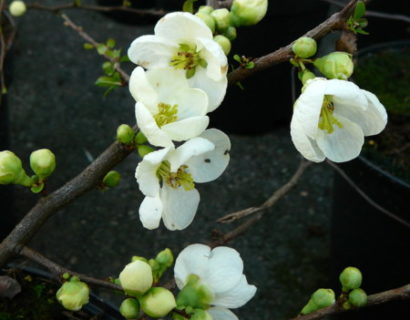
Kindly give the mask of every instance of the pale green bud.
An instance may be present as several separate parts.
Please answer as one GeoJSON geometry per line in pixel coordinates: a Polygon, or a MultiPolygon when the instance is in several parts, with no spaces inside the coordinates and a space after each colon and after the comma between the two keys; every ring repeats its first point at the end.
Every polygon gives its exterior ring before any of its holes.
{"type": "Polygon", "coordinates": [[[174,257],[172,251],[168,248],[167,248],[158,253],[155,259],[159,264],[164,266],[166,267],[171,267],[174,261],[174,257]]]}
{"type": "Polygon", "coordinates": [[[310,71],[306,69],[298,73],[298,77],[302,83],[302,84],[306,84],[307,81],[316,77],[315,74],[310,71]]]}
{"type": "Polygon", "coordinates": [[[317,305],[319,309],[330,306],[331,305],[335,303],[335,294],[333,290],[331,289],[324,289],[323,288],[316,290],[312,295],[311,300],[317,305]]]}
{"type": "Polygon", "coordinates": [[[63,305],[65,309],[76,311],[80,310],[83,306],[89,302],[89,297],[90,291],[88,286],[85,282],[81,282],[78,278],[74,277],[69,281],[64,283],[61,288],[57,291],[56,296],[58,301],[63,305]]]}
{"type": "Polygon", "coordinates": [[[121,177],[120,173],[114,170],[112,170],[108,172],[103,179],[103,184],[108,187],[112,188],[117,186],[120,183],[121,177]]]}
{"type": "Polygon", "coordinates": [[[125,144],[129,144],[133,142],[134,136],[134,132],[132,128],[129,125],[125,124],[121,124],[117,129],[116,139],[121,143],[125,144]]]}
{"type": "Polygon", "coordinates": [[[205,310],[197,309],[191,317],[190,320],[213,320],[212,316],[206,311],[205,310]]]}
{"type": "Polygon", "coordinates": [[[119,278],[122,287],[126,293],[137,296],[142,294],[152,287],[153,281],[152,270],[149,264],[145,262],[140,260],[136,260],[126,265],[122,272],[120,273],[119,278]]]}
{"type": "Polygon", "coordinates": [[[31,179],[27,175],[22,167],[22,163],[20,159],[12,152],[7,150],[0,152],[0,184],[20,184],[26,186],[31,186],[31,179]]]}
{"type": "Polygon", "coordinates": [[[166,316],[170,312],[176,307],[176,302],[174,296],[171,291],[161,287],[154,287],[149,290],[140,300],[141,304],[141,309],[149,316],[154,318],[158,318],[166,316]]]}
{"type": "Polygon", "coordinates": [[[13,1],[9,6],[9,10],[11,14],[12,15],[16,17],[24,15],[27,9],[26,4],[22,1],[13,1]]]}
{"type": "Polygon", "coordinates": [[[302,37],[298,39],[292,44],[292,50],[296,56],[297,56],[301,58],[309,58],[316,54],[317,50],[317,44],[315,40],[315,39],[308,37],[302,37]]]}
{"type": "Polygon", "coordinates": [[[201,284],[200,278],[197,275],[191,274],[188,277],[187,282],[184,287],[179,293],[177,297],[177,303],[178,307],[189,307],[196,308],[205,309],[209,308],[213,298],[212,294],[207,287],[201,284]]]}
{"type": "Polygon", "coordinates": [[[229,10],[225,8],[220,8],[222,9],[217,9],[211,12],[211,15],[214,19],[216,24],[216,29],[220,32],[222,32],[226,30],[230,25],[230,14],[229,10]]]}
{"type": "Polygon", "coordinates": [[[226,37],[222,35],[217,35],[214,37],[214,41],[218,43],[221,47],[225,54],[226,55],[228,55],[231,49],[231,44],[230,40],[226,37]]]}
{"type": "Polygon", "coordinates": [[[360,288],[360,287],[362,283],[362,274],[360,270],[358,268],[354,267],[348,267],[343,270],[339,276],[339,279],[342,285],[342,291],[347,292],[354,289],[360,288]]]}
{"type": "Polygon", "coordinates": [[[232,18],[236,26],[248,26],[256,24],[266,15],[268,4],[268,0],[234,0],[231,7],[231,14],[235,15],[232,18]]]}
{"type": "Polygon", "coordinates": [[[348,299],[351,305],[355,307],[362,307],[366,305],[367,303],[367,296],[366,292],[362,289],[360,288],[359,288],[352,290],[349,294],[348,299]]]}
{"type": "Polygon", "coordinates": [[[121,315],[125,317],[127,319],[135,319],[138,317],[139,311],[139,301],[133,298],[127,298],[121,303],[119,311],[120,311],[121,315]]]}
{"type": "Polygon", "coordinates": [[[135,137],[135,143],[139,145],[145,144],[148,141],[145,135],[140,131],[140,133],[139,131],[135,137]]]}
{"type": "Polygon", "coordinates": [[[213,7],[209,6],[200,6],[198,10],[198,12],[204,13],[206,14],[210,14],[214,9],[213,7]]]}
{"type": "Polygon", "coordinates": [[[330,79],[338,79],[347,80],[352,74],[354,69],[354,65],[353,63],[351,54],[344,52],[333,52],[323,57],[319,58],[314,61],[314,66],[325,76],[330,79]]]}
{"type": "Polygon", "coordinates": [[[225,30],[226,31],[222,34],[230,40],[232,41],[236,39],[237,37],[237,31],[235,27],[231,26],[230,26],[225,30]]]}
{"type": "Polygon", "coordinates": [[[54,154],[48,149],[40,149],[31,153],[30,158],[30,164],[31,168],[36,175],[41,179],[47,178],[49,176],[54,172],[56,165],[56,159],[54,154]]]}
{"type": "Polygon", "coordinates": [[[210,14],[203,12],[198,11],[195,15],[201,19],[210,29],[212,32],[213,33],[215,32],[216,24],[216,23],[214,19],[210,14]]]}
{"type": "Polygon", "coordinates": [[[154,151],[155,150],[151,147],[146,145],[138,145],[137,148],[138,153],[142,159],[145,155],[146,155],[154,151]]]}

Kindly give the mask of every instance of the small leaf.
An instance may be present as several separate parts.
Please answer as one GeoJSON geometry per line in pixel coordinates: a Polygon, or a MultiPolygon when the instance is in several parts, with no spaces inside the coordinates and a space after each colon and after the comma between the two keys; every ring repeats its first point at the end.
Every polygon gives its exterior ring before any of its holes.
{"type": "Polygon", "coordinates": [[[107,61],[103,63],[102,68],[104,70],[105,74],[111,76],[115,71],[114,67],[112,62],[108,61],[107,61]]]}
{"type": "Polygon", "coordinates": [[[125,56],[120,57],[119,62],[130,62],[130,60],[128,56],[127,55],[123,55],[125,56]]]}
{"type": "Polygon", "coordinates": [[[353,16],[354,19],[358,19],[362,17],[365,13],[366,9],[365,5],[363,1],[358,1],[356,6],[355,9],[353,16]]]}
{"type": "Polygon", "coordinates": [[[356,33],[358,33],[364,35],[369,35],[369,32],[367,32],[361,29],[356,29],[356,33]]]}
{"type": "Polygon", "coordinates": [[[98,86],[104,87],[115,86],[121,86],[122,83],[116,79],[110,76],[102,76],[98,78],[95,83],[98,86]]]}
{"type": "Polygon", "coordinates": [[[233,57],[233,59],[239,63],[243,62],[241,61],[241,57],[237,54],[236,53],[233,57]]]}
{"type": "Polygon", "coordinates": [[[193,3],[197,1],[198,0],[186,0],[183,4],[182,10],[185,12],[193,13],[194,12],[194,8],[193,3]]]}
{"type": "Polygon", "coordinates": [[[116,42],[115,40],[110,38],[110,39],[107,40],[106,45],[108,48],[112,48],[111,49],[115,47],[116,43],[116,42]]]}
{"type": "Polygon", "coordinates": [[[83,47],[85,50],[90,50],[94,48],[94,46],[90,43],[85,43],[84,42],[83,47]]]}
{"type": "Polygon", "coordinates": [[[99,44],[95,47],[97,48],[97,52],[101,55],[104,55],[107,51],[108,49],[105,44],[99,44]]]}
{"type": "Polygon", "coordinates": [[[245,66],[246,69],[253,69],[255,67],[255,63],[251,61],[252,62],[247,63],[245,66]]]}

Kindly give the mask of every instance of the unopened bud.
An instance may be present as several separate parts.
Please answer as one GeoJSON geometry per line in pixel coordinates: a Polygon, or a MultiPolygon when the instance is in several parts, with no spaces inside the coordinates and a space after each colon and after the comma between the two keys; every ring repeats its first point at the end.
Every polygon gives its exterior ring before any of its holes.
{"type": "Polygon", "coordinates": [[[315,74],[310,71],[306,69],[298,73],[298,77],[302,83],[302,84],[306,84],[307,81],[315,78],[316,77],[315,74]]]}
{"type": "Polygon", "coordinates": [[[235,27],[231,26],[229,26],[225,31],[223,34],[225,36],[230,40],[232,41],[236,39],[237,35],[237,32],[235,27]]]}
{"type": "Polygon", "coordinates": [[[137,300],[133,298],[128,298],[124,300],[123,301],[120,306],[120,311],[121,315],[127,319],[135,319],[138,317],[139,311],[139,305],[138,300],[137,300]]]}
{"type": "Polygon", "coordinates": [[[47,178],[49,176],[54,172],[56,165],[56,159],[54,153],[47,149],[40,149],[31,153],[30,158],[30,164],[31,168],[36,175],[41,179],[47,178]]]}
{"type": "Polygon", "coordinates": [[[135,139],[135,143],[138,145],[144,144],[148,141],[145,135],[140,131],[136,134],[135,139]]]}
{"type": "Polygon", "coordinates": [[[108,187],[112,188],[116,187],[119,183],[121,179],[121,177],[120,173],[114,170],[112,170],[108,172],[103,179],[103,184],[108,187]]]}
{"type": "Polygon", "coordinates": [[[213,320],[213,318],[207,311],[199,309],[197,309],[191,317],[190,320],[213,320]]]}
{"type": "Polygon", "coordinates": [[[213,7],[209,6],[200,6],[198,10],[198,12],[204,13],[206,14],[210,14],[214,9],[213,7]]]}
{"type": "Polygon", "coordinates": [[[27,175],[22,167],[22,163],[20,159],[12,152],[7,150],[0,152],[0,184],[20,184],[26,186],[31,186],[31,179],[27,175]]]}
{"type": "Polygon", "coordinates": [[[213,34],[215,32],[216,24],[214,18],[209,14],[204,12],[198,11],[195,15],[198,17],[209,27],[213,34]]]}
{"type": "Polygon", "coordinates": [[[65,309],[76,311],[80,310],[83,306],[89,302],[89,297],[90,291],[87,284],[80,281],[78,278],[74,277],[69,281],[64,283],[61,288],[57,291],[56,296],[58,301],[63,305],[65,309]]]}
{"type": "Polygon", "coordinates": [[[191,274],[187,278],[186,284],[183,288],[179,293],[177,297],[177,303],[179,307],[188,307],[196,308],[205,309],[209,308],[213,298],[212,294],[208,288],[201,283],[200,279],[197,275],[191,274]]]}
{"type": "Polygon", "coordinates": [[[166,267],[171,267],[174,261],[174,257],[172,251],[168,248],[167,248],[158,253],[155,259],[159,264],[164,266],[166,267]]]}
{"type": "Polygon", "coordinates": [[[342,285],[342,291],[347,292],[354,289],[360,288],[360,287],[362,283],[362,276],[361,272],[358,268],[354,267],[346,267],[341,273],[339,277],[339,279],[342,285]]]}
{"type": "Polygon", "coordinates": [[[331,305],[335,303],[335,294],[333,290],[331,289],[325,289],[321,288],[323,289],[319,289],[314,292],[311,298],[313,302],[317,305],[319,309],[330,306],[331,305]]]}
{"type": "Polygon", "coordinates": [[[125,144],[129,144],[133,142],[134,136],[134,132],[132,128],[128,125],[124,124],[121,124],[117,129],[117,133],[116,138],[118,142],[125,144]]]}
{"type": "Polygon", "coordinates": [[[149,316],[155,318],[159,318],[165,316],[176,307],[176,302],[173,294],[168,290],[164,288],[160,287],[154,287],[149,290],[140,300],[142,310],[149,316]]]}
{"type": "Polygon", "coordinates": [[[218,43],[221,47],[225,54],[226,55],[228,55],[231,49],[231,44],[230,40],[226,37],[222,35],[217,35],[214,37],[214,41],[218,43]]]}
{"type": "Polygon", "coordinates": [[[294,42],[292,46],[292,50],[296,56],[300,57],[301,58],[309,58],[316,54],[317,50],[317,44],[315,40],[315,39],[308,37],[301,37],[294,42]]]}
{"type": "Polygon", "coordinates": [[[140,260],[136,260],[126,265],[122,272],[120,273],[119,277],[121,285],[125,292],[131,295],[137,296],[142,294],[152,287],[153,281],[152,270],[148,263],[140,260]]]}
{"type": "Polygon", "coordinates": [[[222,32],[226,30],[230,25],[230,13],[228,9],[224,8],[219,8],[221,9],[217,9],[211,12],[211,15],[214,19],[216,24],[216,29],[220,32],[222,32]]]}
{"type": "Polygon", "coordinates": [[[314,66],[325,76],[330,79],[338,79],[347,80],[352,74],[354,69],[354,65],[353,63],[351,54],[344,52],[333,52],[323,57],[319,58],[314,61],[314,66]]]}
{"type": "Polygon", "coordinates": [[[146,145],[138,145],[137,148],[138,153],[142,159],[145,155],[146,155],[154,151],[155,150],[151,147],[146,145]]]}
{"type": "Polygon", "coordinates": [[[231,20],[235,21],[235,26],[248,26],[256,24],[266,15],[268,4],[268,0],[234,0],[231,7],[231,13],[234,17],[233,16],[231,20]]]}
{"type": "Polygon", "coordinates": [[[9,6],[9,10],[11,14],[12,15],[16,17],[24,15],[27,9],[26,4],[22,1],[13,1],[9,6]]]}
{"type": "Polygon", "coordinates": [[[353,290],[349,293],[348,300],[352,306],[357,307],[362,307],[366,305],[367,303],[367,296],[366,292],[362,289],[360,288],[358,288],[353,290]]]}

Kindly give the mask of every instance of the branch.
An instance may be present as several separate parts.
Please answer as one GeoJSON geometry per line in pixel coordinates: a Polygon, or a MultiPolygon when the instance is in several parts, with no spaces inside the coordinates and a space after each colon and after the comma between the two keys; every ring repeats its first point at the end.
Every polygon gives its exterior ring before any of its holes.
{"type": "MultiPolygon", "coordinates": [[[[395,300],[406,299],[410,299],[410,283],[402,287],[386,291],[371,295],[368,296],[368,301],[365,307],[373,306],[395,300]]],[[[289,320],[309,320],[318,319],[328,315],[331,315],[348,311],[350,310],[345,310],[342,306],[336,303],[331,306],[321,309],[306,315],[302,315],[295,317],[289,320]]],[[[356,309],[349,309],[352,310],[358,310],[356,309]]]]}
{"type": "Polygon", "coordinates": [[[34,250],[27,247],[23,247],[20,253],[20,255],[29,259],[47,268],[56,278],[60,279],[65,272],[78,277],[83,281],[97,286],[106,288],[116,290],[122,291],[122,287],[111,282],[106,280],[97,279],[92,277],[75,272],[61,266],[42,255],[38,252],[34,250]]]}

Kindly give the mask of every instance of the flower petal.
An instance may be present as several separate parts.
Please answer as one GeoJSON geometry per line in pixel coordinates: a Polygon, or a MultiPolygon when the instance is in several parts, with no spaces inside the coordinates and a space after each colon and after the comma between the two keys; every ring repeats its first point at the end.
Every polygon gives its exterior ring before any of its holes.
{"type": "Polygon", "coordinates": [[[344,80],[333,79],[326,81],[325,90],[325,94],[333,96],[332,99],[336,104],[339,103],[349,104],[355,106],[364,110],[367,108],[367,100],[363,94],[358,86],[352,82],[344,80]]]}
{"type": "Polygon", "coordinates": [[[368,101],[368,107],[367,111],[369,125],[365,127],[362,127],[365,136],[374,135],[380,133],[385,127],[387,123],[387,113],[385,108],[374,94],[366,90],[362,90],[366,97],[368,101]]]}
{"type": "Polygon", "coordinates": [[[145,197],[140,206],[139,210],[139,214],[140,220],[145,228],[151,230],[158,228],[160,223],[161,218],[163,209],[162,200],[158,197],[145,197]]]}
{"type": "Polygon", "coordinates": [[[173,93],[174,103],[178,105],[178,119],[183,119],[194,116],[201,116],[205,115],[208,111],[208,98],[207,94],[203,90],[195,88],[188,88],[188,83],[186,83],[187,88],[173,93]]]}
{"type": "Polygon", "coordinates": [[[212,181],[218,178],[224,171],[229,163],[230,157],[229,153],[231,146],[229,137],[221,131],[216,129],[208,129],[201,134],[200,137],[204,138],[213,143],[216,149],[191,157],[186,163],[189,167],[189,171],[192,175],[195,182],[202,183],[212,181]]]}
{"type": "Polygon", "coordinates": [[[160,195],[163,205],[163,221],[166,228],[170,230],[182,230],[189,226],[193,220],[197,210],[200,199],[199,192],[195,189],[187,191],[181,187],[175,189],[165,184],[161,189],[160,195]]]}
{"type": "Polygon", "coordinates": [[[198,38],[198,42],[202,45],[203,49],[201,51],[201,57],[205,59],[207,63],[206,73],[209,78],[215,81],[220,81],[226,76],[228,69],[228,65],[227,58],[222,49],[220,45],[212,39],[198,38]]]}
{"type": "Polygon", "coordinates": [[[229,308],[238,308],[246,304],[255,294],[257,289],[254,285],[249,285],[245,275],[242,275],[240,282],[236,286],[225,292],[221,292],[216,294],[214,299],[212,303],[213,305],[218,306],[229,308]]]}
{"type": "Polygon", "coordinates": [[[152,113],[156,112],[158,103],[159,103],[158,99],[158,95],[148,80],[146,73],[142,67],[135,68],[130,77],[129,84],[129,89],[131,94],[135,100],[140,102],[146,106],[150,111],[152,113]]]}
{"type": "Polygon", "coordinates": [[[184,141],[196,137],[204,131],[207,127],[209,123],[209,116],[196,116],[192,117],[179,121],[170,123],[161,127],[162,131],[166,133],[172,140],[177,141],[184,141]]]}
{"type": "Polygon", "coordinates": [[[208,266],[208,261],[211,251],[210,247],[202,244],[194,244],[190,245],[180,252],[176,260],[174,268],[174,272],[177,285],[179,289],[183,288],[186,282],[187,277],[191,274],[195,274],[201,278],[203,277],[205,273],[208,266]]]}
{"type": "Polygon", "coordinates": [[[342,125],[344,127],[340,128],[336,125],[333,126],[334,131],[330,134],[323,130],[318,130],[317,144],[327,158],[335,162],[343,162],[351,160],[355,158],[359,155],[364,142],[364,135],[362,130],[358,125],[339,114],[334,111],[333,115],[342,125]]]}
{"type": "Polygon", "coordinates": [[[211,315],[213,320],[239,320],[237,316],[232,312],[228,309],[221,307],[213,307],[207,310],[207,312],[211,315]]]}

